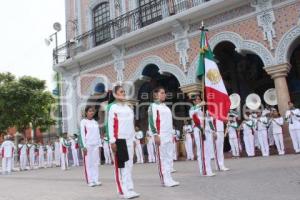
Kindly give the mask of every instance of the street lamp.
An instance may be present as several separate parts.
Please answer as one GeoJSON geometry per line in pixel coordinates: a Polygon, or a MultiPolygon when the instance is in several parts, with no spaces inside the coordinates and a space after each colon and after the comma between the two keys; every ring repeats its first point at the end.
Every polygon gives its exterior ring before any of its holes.
{"type": "MultiPolygon", "coordinates": [[[[53,51],[53,55],[55,62],[55,64],[58,64],[58,40],[57,35],[60,30],[61,32],[61,24],[58,22],[57,22],[53,24],[53,28],[55,31],[54,33],[49,36],[49,37],[45,39],[45,43],[48,47],[53,41],[53,37],[54,37],[55,43],[55,50],[53,51]]],[[[62,130],[61,120],[62,116],[61,110],[60,99],[61,94],[60,87],[60,75],[57,71],[56,75],[57,87],[58,105],[58,121],[57,119],[58,127],[58,131],[57,129],[58,134],[61,134],[62,130]]]]}

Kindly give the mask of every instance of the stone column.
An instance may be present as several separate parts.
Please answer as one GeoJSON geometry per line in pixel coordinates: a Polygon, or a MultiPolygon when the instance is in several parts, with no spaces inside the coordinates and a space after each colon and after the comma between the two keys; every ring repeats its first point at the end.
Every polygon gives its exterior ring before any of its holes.
{"type": "MultiPolygon", "coordinates": [[[[288,102],[290,101],[290,97],[287,83],[286,78],[291,66],[287,63],[283,64],[282,64],[265,68],[266,71],[271,77],[274,81],[277,97],[279,111],[282,116],[285,116],[285,113],[288,108],[288,102]]],[[[293,152],[292,143],[290,136],[288,133],[288,124],[284,124],[283,129],[284,134],[283,134],[285,146],[285,149],[286,153],[291,153],[293,152]]]]}
{"type": "Polygon", "coordinates": [[[275,65],[276,66],[266,67],[265,69],[266,71],[271,77],[274,81],[277,97],[279,111],[282,116],[283,116],[288,108],[288,102],[290,101],[290,97],[287,83],[286,79],[287,75],[289,72],[291,67],[290,64],[286,63],[285,64],[275,65]]]}

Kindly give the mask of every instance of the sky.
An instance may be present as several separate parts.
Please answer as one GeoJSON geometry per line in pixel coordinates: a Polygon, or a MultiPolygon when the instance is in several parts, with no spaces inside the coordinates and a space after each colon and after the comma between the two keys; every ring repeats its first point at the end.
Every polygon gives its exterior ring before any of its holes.
{"type": "Polygon", "coordinates": [[[65,42],[65,19],[64,0],[10,0],[1,2],[0,11],[0,23],[1,27],[0,36],[0,72],[10,72],[18,77],[29,75],[46,81],[47,85],[47,89],[51,91],[55,86],[53,79],[54,72],[52,69],[52,50],[55,46],[54,42],[47,47],[44,40],[54,33],[53,23],[58,22],[62,23],[62,31],[58,33],[58,40],[60,45],[65,42]]]}

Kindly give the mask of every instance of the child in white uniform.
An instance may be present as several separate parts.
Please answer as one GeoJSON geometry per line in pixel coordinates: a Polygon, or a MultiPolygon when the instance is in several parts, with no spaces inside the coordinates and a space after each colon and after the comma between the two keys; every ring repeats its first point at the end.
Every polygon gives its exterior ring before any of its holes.
{"type": "Polygon", "coordinates": [[[229,136],[229,141],[231,148],[232,156],[235,157],[239,157],[240,155],[240,145],[238,127],[238,123],[236,122],[236,118],[233,116],[231,116],[227,125],[226,133],[225,134],[229,136]]]}
{"type": "Polygon", "coordinates": [[[142,148],[140,141],[143,137],[143,132],[137,127],[135,127],[135,138],[134,142],[135,146],[135,152],[137,159],[137,163],[144,163],[143,153],[142,148]]]}
{"type": "Polygon", "coordinates": [[[172,168],[173,156],[172,145],[173,147],[172,141],[173,135],[172,137],[173,122],[171,110],[167,107],[165,103],[162,103],[165,101],[166,97],[165,89],[161,87],[154,89],[154,94],[155,102],[150,105],[148,112],[149,125],[153,134],[155,138],[157,158],[159,173],[162,185],[167,187],[171,187],[179,185],[179,182],[174,181],[171,175],[172,168]]]}
{"type": "Polygon", "coordinates": [[[292,140],[294,151],[295,149],[295,153],[300,153],[300,109],[294,107],[294,104],[291,102],[289,102],[289,110],[286,111],[286,113],[285,120],[288,122],[289,126],[289,132],[292,140]]]}
{"type": "Polygon", "coordinates": [[[272,116],[271,122],[273,133],[274,138],[277,149],[279,155],[283,155],[285,154],[284,145],[283,139],[282,128],[284,121],[282,117],[280,115],[277,110],[274,110],[272,116]]]}
{"type": "Polygon", "coordinates": [[[148,160],[149,163],[154,163],[155,161],[155,153],[154,151],[155,147],[154,138],[151,132],[149,130],[146,132],[147,144],[148,160]]]}
{"type": "Polygon", "coordinates": [[[134,123],[134,114],[132,109],[125,101],[125,90],[120,86],[115,86],[113,90],[113,94],[116,100],[108,105],[107,109],[106,130],[107,135],[112,151],[114,155],[115,179],[117,187],[118,192],[121,197],[127,199],[134,198],[140,195],[134,191],[134,186],[132,178],[133,159],[134,149],[134,138],[135,134],[134,123]]]}
{"type": "Polygon", "coordinates": [[[24,139],[22,139],[24,138],[20,139],[20,143],[18,145],[19,158],[20,162],[20,169],[21,171],[26,170],[27,162],[28,159],[27,154],[27,146],[24,139]]]}
{"type": "Polygon", "coordinates": [[[66,170],[69,169],[68,152],[69,152],[68,149],[71,145],[69,141],[67,139],[67,133],[63,133],[62,137],[60,139],[60,148],[61,168],[62,170],[66,170]]]}
{"type": "Polygon", "coordinates": [[[46,144],[47,158],[47,167],[53,167],[53,146],[51,142],[49,140],[47,146],[46,144]]]}
{"type": "Polygon", "coordinates": [[[257,126],[258,138],[260,146],[261,151],[263,156],[269,156],[269,148],[268,137],[267,128],[269,124],[267,117],[265,116],[266,114],[264,111],[260,117],[260,112],[259,114],[257,122],[257,126]]]}
{"type": "Polygon", "coordinates": [[[14,143],[12,141],[12,137],[8,135],[6,137],[5,135],[5,140],[0,147],[0,151],[2,155],[2,173],[3,175],[7,174],[11,174],[12,169],[13,165],[12,166],[13,159],[13,155],[16,148],[15,147],[14,143]]]}
{"type": "Polygon", "coordinates": [[[194,160],[193,146],[192,139],[192,134],[193,130],[191,125],[187,123],[189,122],[188,121],[184,121],[183,131],[184,135],[185,143],[185,147],[187,155],[187,160],[194,160]]]}
{"type": "Polygon", "coordinates": [[[254,124],[253,120],[251,120],[248,116],[248,118],[244,120],[240,126],[239,130],[243,130],[243,138],[247,155],[250,157],[251,157],[255,156],[254,139],[254,134],[253,127],[254,129],[254,124]]]}

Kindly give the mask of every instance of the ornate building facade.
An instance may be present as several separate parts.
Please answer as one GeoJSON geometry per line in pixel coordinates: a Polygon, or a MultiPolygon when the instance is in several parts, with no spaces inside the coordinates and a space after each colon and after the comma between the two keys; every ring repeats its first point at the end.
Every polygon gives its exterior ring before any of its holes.
{"type": "MultiPolygon", "coordinates": [[[[122,82],[126,86],[130,99],[140,102],[139,113],[145,113],[147,105],[143,107],[143,103],[150,101],[148,96],[156,85],[164,85],[170,93],[170,101],[175,104],[181,99],[183,103],[186,99],[185,95],[200,90],[201,86],[195,75],[198,60],[200,27],[202,20],[209,30],[208,35],[210,44],[215,55],[228,92],[240,94],[243,102],[248,94],[257,92],[261,97],[267,89],[275,87],[277,93],[279,110],[283,114],[287,108],[287,104],[291,99],[299,104],[300,100],[300,1],[295,0],[156,0],[66,0],[66,17],[67,43],[60,46],[56,53],[59,57],[59,62],[54,65],[54,69],[62,74],[63,80],[62,95],[64,124],[64,130],[74,134],[78,129],[78,120],[81,116],[82,109],[87,103],[99,105],[106,100],[106,92],[111,89],[113,85],[122,82]]],[[[179,117],[186,115],[186,104],[174,109],[179,117]]],[[[146,118],[144,114],[140,114],[139,121],[142,127],[146,127],[146,118]]]]}

